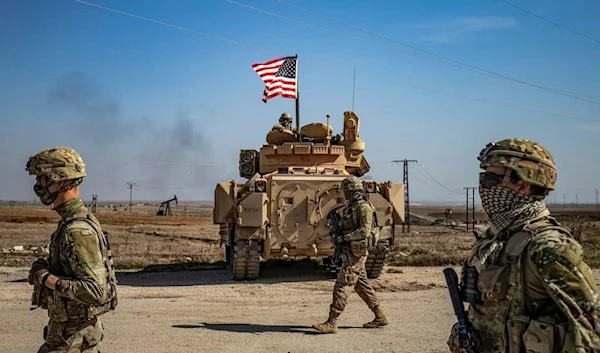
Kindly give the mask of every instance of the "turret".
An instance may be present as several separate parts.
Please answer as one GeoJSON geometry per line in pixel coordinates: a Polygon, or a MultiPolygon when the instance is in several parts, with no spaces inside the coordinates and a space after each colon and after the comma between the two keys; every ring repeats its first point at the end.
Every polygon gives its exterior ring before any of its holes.
{"type": "Polygon", "coordinates": [[[240,176],[250,178],[257,173],[262,175],[275,173],[280,174],[350,174],[361,176],[367,173],[370,168],[363,155],[366,143],[359,138],[359,118],[353,111],[344,111],[343,134],[333,136],[333,130],[329,123],[329,116],[327,116],[327,124],[319,123],[312,123],[304,125],[299,131],[302,138],[299,142],[297,132],[278,124],[265,136],[267,144],[262,146],[260,151],[252,150],[240,150],[240,176]]]}

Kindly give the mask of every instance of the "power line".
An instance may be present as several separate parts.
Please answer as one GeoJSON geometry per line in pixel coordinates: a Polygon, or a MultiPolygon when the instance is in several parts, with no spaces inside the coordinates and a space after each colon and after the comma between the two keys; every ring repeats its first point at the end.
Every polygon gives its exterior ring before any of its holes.
{"type": "Polygon", "coordinates": [[[442,187],[448,191],[453,192],[458,191],[450,189],[433,177],[419,162],[415,163],[427,174],[432,181],[438,184],[442,187]]]}
{"type": "Polygon", "coordinates": [[[102,9],[113,12],[132,17],[143,20],[173,28],[184,31],[205,36],[208,37],[228,42],[235,44],[252,48],[257,48],[252,46],[236,41],[221,37],[216,36],[202,32],[175,25],[160,21],[144,17],[130,13],[99,5],[97,4],[84,1],[80,0],[73,0],[73,1],[102,9]]]}
{"type": "MultiPolygon", "coordinates": [[[[413,173],[415,170],[414,168],[413,170],[408,172],[411,177],[416,179],[425,185],[429,187],[438,191],[447,191],[447,190],[440,188],[436,185],[433,185],[426,181],[420,178],[413,174],[413,173]]],[[[424,174],[419,174],[422,175],[424,174]]]]}
{"type": "Polygon", "coordinates": [[[405,220],[402,225],[402,232],[405,232],[405,228],[406,226],[406,231],[410,233],[410,211],[409,188],[409,176],[408,163],[413,162],[417,162],[417,160],[410,160],[405,159],[401,160],[395,160],[391,163],[396,163],[403,162],[403,182],[405,187],[404,190],[405,215],[405,220]]]}
{"type": "Polygon", "coordinates": [[[463,187],[466,191],[466,220],[465,218],[466,224],[466,230],[470,229],[469,228],[469,199],[473,200],[472,201],[472,222],[473,226],[472,229],[475,230],[475,191],[478,187],[463,187]],[[473,197],[469,198],[469,192],[470,188],[472,191],[472,196],[473,197]]]}
{"type": "MultiPolygon", "coordinates": [[[[440,55],[390,38],[367,30],[341,21],[321,14],[289,3],[282,0],[272,0],[310,14],[344,26],[396,44],[436,57],[464,66],[479,73],[483,73],[497,77],[506,80],[518,83],[561,95],[576,99],[597,105],[600,105],[600,102],[593,101],[570,93],[542,86],[514,78],[466,63],[440,55]]],[[[225,1],[232,2],[231,0],[223,0],[225,1]]]]}
{"type": "MultiPolygon", "coordinates": [[[[405,86],[439,93],[481,103],[493,105],[506,108],[531,112],[564,118],[585,121],[600,121],[600,119],[588,119],[559,114],[538,110],[514,106],[461,95],[421,86],[413,85],[385,78],[381,78],[373,76],[368,76],[373,78],[390,82],[396,84],[405,86]]],[[[214,39],[221,40],[231,43],[254,49],[269,50],[266,48],[252,45],[248,45],[241,42],[197,31],[165,22],[152,19],[126,12],[80,0],[73,0],[73,1],[109,11],[142,20],[184,31],[209,37],[214,39]]],[[[419,57],[428,59],[447,65],[463,69],[463,68],[439,61],[430,58],[416,55],[419,57]]],[[[322,29],[326,31],[336,33],[326,29],[322,29]]],[[[300,23],[302,22],[291,19],[296,22],[300,23]]],[[[305,24],[313,27],[317,27],[309,24],[305,24]]],[[[337,69],[340,66],[333,66],[337,69]]],[[[414,55],[410,53],[403,54],[414,55]]],[[[279,16],[281,15],[273,14],[279,16]]]]}
{"type": "MultiPolygon", "coordinates": [[[[249,5],[241,3],[231,0],[220,0],[226,2],[253,10],[259,12],[275,17],[299,24],[312,28],[325,32],[344,37],[360,42],[368,44],[374,44],[373,42],[369,41],[342,33],[308,23],[271,12],[249,5]]],[[[440,64],[449,66],[454,67],[460,69],[465,69],[464,67],[458,66],[450,63],[437,60],[430,57],[419,55],[412,53],[402,52],[401,54],[412,56],[432,61],[440,64]]]]}
{"type": "Polygon", "coordinates": [[[600,44],[600,41],[594,38],[580,32],[574,30],[558,23],[543,17],[523,8],[504,0],[498,0],[510,6],[528,14],[542,20],[554,25],[558,27],[571,32],[575,34],[600,44]]]}
{"type": "Polygon", "coordinates": [[[130,214],[132,211],[132,193],[133,187],[135,184],[135,182],[128,182],[125,184],[127,184],[130,191],[130,199],[129,204],[130,214]]]}
{"type": "Polygon", "coordinates": [[[449,196],[456,195],[460,193],[462,193],[462,191],[459,191],[455,192],[449,193],[442,195],[441,195],[431,199],[421,200],[423,202],[437,202],[442,200],[449,196]]]}
{"type": "Polygon", "coordinates": [[[443,91],[422,86],[414,85],[413,84],[401,83],[397,81],[384,78],[377,78],[377,79],[403,85],[408,87],[439,93],[450,96],[457,97],[463,99],[472,101],[496,106],[510,109],[536,113],[541,114],[563,118],[574,120],[596,122],[600,121],[600,119],[587,119],[568,115],[558,114],[541,110],[527,108],[509,105],[504,103],[499,103],[491,101],[466,96],[454,93],[451,93],[443,91]]]}

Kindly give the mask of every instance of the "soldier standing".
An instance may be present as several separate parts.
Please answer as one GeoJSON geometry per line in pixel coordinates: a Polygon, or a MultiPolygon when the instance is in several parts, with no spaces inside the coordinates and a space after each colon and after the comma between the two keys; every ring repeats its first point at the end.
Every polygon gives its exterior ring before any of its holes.
{"type": "MultiPolygon", "coordinates": [[[[511,138],[488,144],[479,154],[480,168],[479,191],[483,208],[489,219],[490,226],[482,237],[478,237],[462,270],[461,290],[464,301],[469,303],[468,315],[477,352],[491,353],[546,352],[600,352],[600,328],[597,287],[590,269],[583,259],[582,247],[563,226],[552,217],[544,202],[545,197],[555,188],[557,174],[554,159],[546,148],[533,141],[516,138],[511,138]]],[[[458,343],[458,324],[454,324],[447,344],[452,352],[462,352],[458,343]]]]}
{"type": "Polygon", "coordinates": [[[57,352],[73,353],[78,352],[97,353],[103,337],[103,327],[98,317],[117,306],[116,281],[107,237],[102,230],[98,221],[86,208],[79,196],[79,186],[86,174],[84,162],[77,152],[68,147],[56,147],[41,151],[29,159],[26,168],[30,175],[36,175],[34,191],[44,205],[52,204],[53,208],[61,217],[56,230],[50,238],[48,259],[39,259],[33,263],[29,275],[29,283],[34,285],[34,293],[39,293],[37,304],[48,310],[49,322],[44,329],[44,344],[39,348],[38,353],[57,352]]]}
{"type": "Polygon", "coordinates": [[[375,292],[367,277],[365,266],[368,254],[368,245],[373,229],[373,220],[374,208],[364,193],[362,181],[354,176],[350,176],[341,183],[347,202],[339,227],[343,233],[338,235],[342,248],[342,266],[339,272],[333,291],[333,300],[330,306],[329,319],[325,322],[312,325],[314,328],[322,333],[337,333],[337,321],[346,306],[350,294],[353,288],[375,315],[375,319],[362,327],[368,328],[384,327],[388,323],[375,292]]]}

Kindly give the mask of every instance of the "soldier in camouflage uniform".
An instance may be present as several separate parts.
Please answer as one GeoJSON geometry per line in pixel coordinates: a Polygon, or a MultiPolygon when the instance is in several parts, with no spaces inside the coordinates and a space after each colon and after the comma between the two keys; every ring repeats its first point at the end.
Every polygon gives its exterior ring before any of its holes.
{"type": "Polygon", "coordinates": [[[343,233],[338,235],[342,248],[342,266],[339,272],[333,291],[333,300],[330,306],[329,317],[326,322],[312,325],[314,328],[322,333],[337,333],[337,321],[346,306],[348,298],[353,288],[375,315],[375,319],[362,326],[366,328],[373,328],[385,326],[388,322],[384,314],[374,289],[367,277],[365,266],[368,254],[368,245],[373,229],[373,216],[375,209],[364,194],[362,181],[354,176],[350,176],[341,183],[347,202],[339,227],[343,233]]]}
{"type": "Polygon", "coordinates": [[[98,317],[117,307],[116,280],[107,238],[98,221],[86,208],[79,196],[79,186],[86,174],[85,165],[79,154],[71,148],[57,147],[44,150],[29,159],[26,168],[30,175],[36,175],[35,193],[43,204],[48,205],[52,204],[53,208],[61,217],[56,230],[50,238],[48,259],[39,259],[33,263],[29,275],[29,283],[33,285],[38,298],[33,304],[48,310],[49,322],[44,329],[45,343],[39,348],[38,353],[73,353],[78,352],[97,353],[103,337],[103,327],[98,317]]]}
{"type": "MultiPolygon", "coordinates": [[[[490,227],[475,243],[462,269],[461,288],[463,300],[469,303],[468,316],[473,334],[476,338],[478,352],[492,353],[499,352],[504,353],[531,352],[540,353],[563,352],[600,352],[600,328],[597,287],[590,269],[583,259],[582,247],[565,228],[552,217],[544,202],[545,197],[555,188],[557,177],[555,162],[546,148],[533,141],[516,138],[511,138],[488,144],[481,152],[478,159],[484,172],[480,173],[479,191],[483,208],[489,219],[490,227]]],[[[448,344],[452,352],[461,352],[458,342],[458,323],[451,330],[448,344]]]]}
{"type": "Polygon", "coordinates": [[[289,130],[293,132],[295,134],[297,133],[297,129],[291,125],[292,121],[292,118],[290,114],[286,112],[282,113],[279,119],[279,124],[277,124],[272,127],[272,131],[278,130],[277,131],[289,130]]]}

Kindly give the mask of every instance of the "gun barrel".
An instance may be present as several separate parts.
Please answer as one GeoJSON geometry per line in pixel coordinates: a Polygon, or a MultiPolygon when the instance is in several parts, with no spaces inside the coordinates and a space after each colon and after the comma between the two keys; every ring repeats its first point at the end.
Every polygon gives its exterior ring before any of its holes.
{"type": "Polygon", "coordinates": [[[454,269],[450,268],[443,269],[443,272],[445,277],[452,303],[455,315],[460,316],[464,315],[464,305],[461,299],[458,284],[458,277],[454,269]]]}

